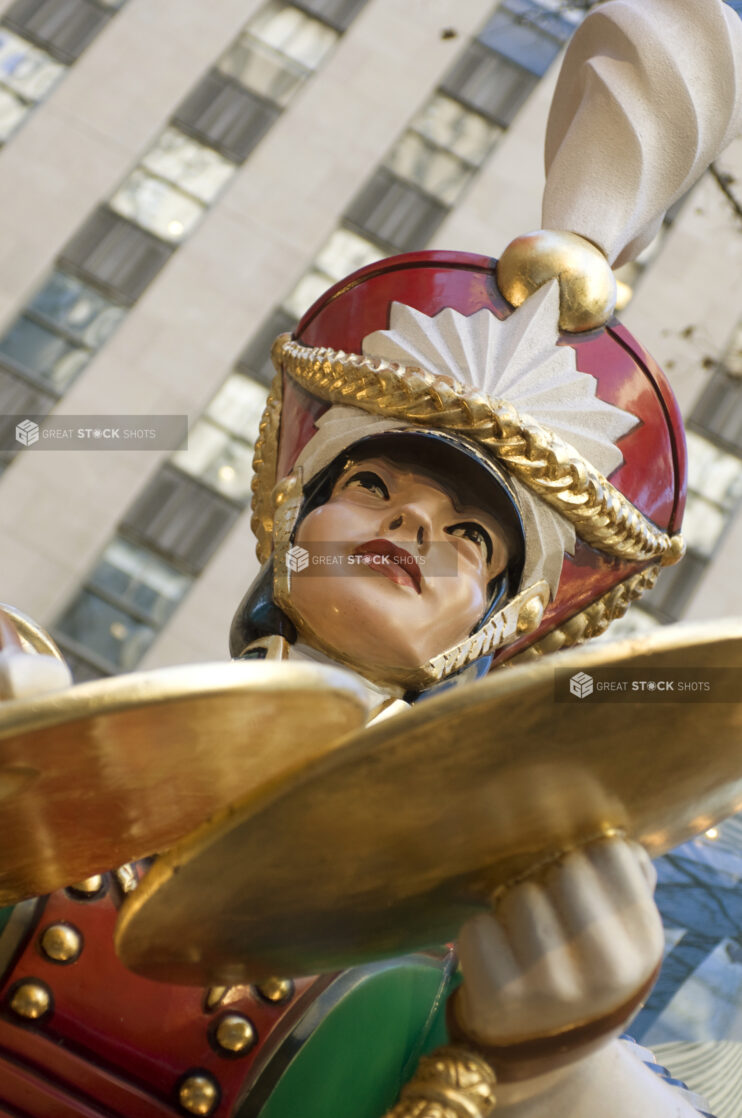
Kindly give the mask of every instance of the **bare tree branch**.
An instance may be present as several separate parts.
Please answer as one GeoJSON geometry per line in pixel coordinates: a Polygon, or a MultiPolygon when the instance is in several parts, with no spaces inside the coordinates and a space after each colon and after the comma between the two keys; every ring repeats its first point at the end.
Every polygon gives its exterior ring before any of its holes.
{"type": "Polygon", "coordinates": [[[733,177],[725,173],[719,169],[715,162],[712,162],[709,167],[709,171],[712,177],[720,189],[727,199],[738,218],[742,219],[742,205],[734,193],[731,188],[731,184],[734,180],[733,177]]]}

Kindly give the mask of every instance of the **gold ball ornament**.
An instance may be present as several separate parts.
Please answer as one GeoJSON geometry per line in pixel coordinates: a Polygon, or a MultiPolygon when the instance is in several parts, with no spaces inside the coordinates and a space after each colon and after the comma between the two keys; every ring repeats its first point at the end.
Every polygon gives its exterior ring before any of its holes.
{"type": "Polygon", "coordinates": [[[100,891],[103,885],[103,879],[102,875],[98,874],[89,877],[68,887],[68,891],[76,897],[86,898],[91,897],[100,891]]]}
{"type": "Polygon", "coordinates": [[[257,1038],[255,1030],[251,1022],[243,1016],[238,1014],[228,1014],[221,1018],[216,1028],[215,1035],[216,1042],[220,1049],[230,1054],[240,1054],[249,1050],[254,1044],[257,1038]]]}
{"type": "Polygon", "coordinates": [[[616,281],[607,258],[595,245],[574,233],[560,231],[541,230],[515,238],[505,249],[497,263],[497,282],[500,292],[511,305],[518,307],[533,293],[552,279],[558,279],[560,288],[560,309],[559,326],[562,331],[580,333],[601,327],[611,318],[615,310],[617,294],[616,281]]]}
{"type": "Polygon", "coordinates": [[[189,1114],[201,1116],[206,1116],[212,1113],[219,1101],[219,1089],[214,1080],[203,1074],[198,1073],[190,1075],[182,1081],[178,1093],[178,1098],[181,1108],[189,1114]]]}
{"type": "Polygon", "coordinates": [[[52,1002],[50,992],[42,983],[34,981],[26,981],[19,985],[15,990],[10,1002],[10,1007],[16,1015],[29,1020],[37,1020],[47,1014],[51,1008],[52,1002]]]}
{"type": "Polygon", "coordinates": [[[70,925],[62,923],[56,923],[47,926],[41,936],[40,945],[43,953],[50,961],[60,963],[71,963],[77,959],[82,949],[82,937],[79,931],[70,925]]]}
{"type": "Polygon", "coordinates": [[[258,993],[265,999],[275,1004],[279,1004],[286,1001],[292,996],[294,988],[293,983],[290,979],[272,977],[257,986],[258,993]]]}

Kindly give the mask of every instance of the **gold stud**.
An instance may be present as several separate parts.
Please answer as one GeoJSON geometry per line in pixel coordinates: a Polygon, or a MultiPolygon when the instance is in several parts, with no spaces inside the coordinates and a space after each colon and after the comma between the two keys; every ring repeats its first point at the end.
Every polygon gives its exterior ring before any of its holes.
{"type": "Polygon", "coordinates": [[[69,886],[69,892],[80,897],[89,897],[99,892],[103,885],[103,880],[102,875],[98,874],[87,878],[79,882],[69,886]]]}
{"type": "Polygon", "coordinates": [[[70,963],[75,961],[79,956],[82,949],[82,937],[79,931],[70,925],[62,923],[56,923],[48,926],[44,931],[41,937],[40,943],[42,951],[50,961],[61,963],[70,963]]]}
{"type": "Polygon", "coordinates": [[[52,1003],[50,991],[42,983],[35,981],[26,981],[17,986],[10,1001],[10,1007],[18,1016],[32,1020],[36,1020],[44,1016],[51,1008],[52,1003]]]}
{"type": "Polygon", "coordinates": [[[293,982],[289,979],[275,978],[270,978],[256,987],[259,994],[265,999],[276,1004],[287,1001],[292,995],[294,990],[293,982]]]}
{"type": "Polygon", "coordinates": [[[251,1022],[243,1016],[238,1014],[228,1014],[221,1018],[217,1025],[215,1036],[218,1047],[231,1054],[243,1053],[253,1046],[257,1038],[255,1030],[251,1022]]]}
{"type": "Polygon", "coordinates": [[[219,1090],[215,1081],[210,1077],[202,1073],[197,1073],[188,1076],[180,1085],[178,1096],[181,1107],[189,1114],[205,1116],[211,1114],[219,1099],[219,1090]]]}
{"type": "Polygon", "coordinates": [[[206,989],[205,1002],[205,1012],[212,1012],[217,1009],[224,999],[231,988],[227,986],[213,986],[206,989]]]}

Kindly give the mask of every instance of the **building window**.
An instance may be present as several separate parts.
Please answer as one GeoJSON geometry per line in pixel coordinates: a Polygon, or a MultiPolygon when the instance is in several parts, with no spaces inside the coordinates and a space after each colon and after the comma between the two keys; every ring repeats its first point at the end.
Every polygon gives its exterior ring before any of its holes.
{"type": "Polygon", "coordinates": [[[168,127],[142,159],[141,164],[145,169],[178,187],[205,204],[211,204],[234,174],[235,166],[212,149],[196,142],[176,129],[168,127]]]}
{"type": "Polygon", "coordinates": [[[252,458],[260,420],[264,409],[267,394],[263,386],[238,373],[233,373],[225,382],[212,401],[205,414],[190,430],[187,448],[175,452],[172,457],[173,464],[185,472],[200,479],[224,495],[242,503],[249,499],[252,476],[252,458]]]}
{"type": "Polygon", "coordinates": [[[56,61],[47,53],[35,47],[6,28],[0,26],[0,83],[5,89],[13,92],[25,103],[31,105],[45,98],[66,68],[56,61]]]}
{"type": "Polygon", "coordinates": [[[136,665],[189,589],[192,579],[145,548],[118,535],[107,547],[84,587],[63,614],[56,627],[55,634],[64,650],[78,682],[114,672],[130,670],[136,665]]]}
{"type": "Polygon", "coordinates": [[[157,631],[151,626],[139,621],[98,594],[87,590],[82,590],[57,622],[55,630],[62,638],[63,643],[84,659],[88,658],[105,672],[129,671],[136,665],[154,640],[157,631]]]}
{"type": "Polygon", "coordinates": [[[318,254],[315,261],[316,268],[334,283],[354,271],[382,259],[383,254],[376,245],[348,229],[341,227],[333,232],[328,240],[318,254]]]}
{"type": "Polygon", "coordinates": [[[410,129],[438,148],[444,149],[472,167],[479,167],[492,150],[503,130],[477,113],[471,111],[454,99],[438,91],[426,104],[410,125],[410,129]]]}
{"type": "Polygon", "coordinates": [[[58,394],[64,390],[87,364],[95,350],[105,343],[122,319],[125,310],[76,278],[56,271],[31,301],[26,311],[20,315],[0,339],[0,359],[36,380],[44,382],[58,394]]]}
{"type": "Polygon", "coordinates": [[[470,108],[490,118],[502,127],[509,125],[538,83],[538,76],[475,41],[457,62],[442,83],[442,90],[463,102],[470,108]]]}
{"type": "Polygon", "coordinates": [[[688,551],[680,563],[661,572],[656,587],[642,599],[642,604],[665,621],[676,620],[682,616],[713,554],[742,499],[742,460],[692,430],[687,433],[689,464],[689,483],[686,507],[682,528],[688,551]]]}
{"type": "Polygon", "coordinates": [[[172,247],[104,207],[98,210],[69,241],[59,258],[62,266],[98,286],[115,300],[126,305],[133,304],[168,260],[173,251],[172,247]]]}
{"type": "Polygon", "coordinates": [[[111,17],[111,12],[106,10],[106,6],[91,0],[16,0],[3,15],[4,23],[47,50],[63,63],[68,65],[74,62],[111,17]]]}
{"type": "Polygon", "coordinates": [[[4,143],[13,133],[29,111],[31,106],[6,88],[0,85],[0,143],[4,143]]]}
{"type": "Polygon", "coordinates": [[[271,3],[261,10],[248,24],[241,36],[219,60],[218,69],[251,91],[283,108],[288,103],[298,88],[322,62],[337,40],[337,32],[295,8],[277,3],[271,3]]]}
{"type": "Polygon", "coordinates": [[[141,165],[132,172],[112,197],[110,205],[113,210],[167,241],[179,242],[191,231],[206,209],[236,170],[235,165],[212,149],[198,143],[176,129],[168,128],[143,159],[141,165]]]}
{"type": "MultiPolygon", "coordinates": [[[[19,416],[40,416],[49,413],[56,402],[55,397],[0,368],[0,447],[9,448],[17,446],[15,439],[15,427],[19,416]]],[[[8,457],[15,453],[9,450],[8,457]]],[[[0,462],[4,454],[0,451],[0,462]]]]}
{"type": "Polygon", "coordinates": [[[573,32],[583,13],[576,11],[570,16],[567,5],[560,5],[565,11],[549,10],[549,6],[534,0],[504,0],[477,37],[484,45],[539,76],[543,76],[573,32]]]}
{"type": "Polygon", "coordinates": [[[386,247],[406,251],[421,247],[425,244],[448,212],[448,207],[433,197],[428,197],[415,187],[401,180],[385,168],[380,168],[357,196],[346,212],[347,221],[386,247]]]}
{"type": "Polygon", "coordinates": [[[574,29],[573,23],[528,0],[511,0],[500,7],[481,33],[454,65],[442,83],[442,90],[505,128],[509,125],[574,29]]]}
{"type": "Polygon", "coordinates": [[[432,98],[395,145],[385,161],[386,167],[396,175],[449,207],[453,206],[471,177],[492,149],[502,129],[450,98],[439,93],[432,98]]]}
{"type": "Polygon", "coordinates": [[[191,429],[188,448],[173,453],[172,462],[185,472],[199,478],[210,486],[237,501],[244,502],[249,498],[252,475],[252,463],[253,447],[230,435],[224,429],[203,417],[191,429]]]}
{"type": "Polygon", "coordinates": [[[311,15],[316,16],[324,22],[340,31],[346,31],[365,4],[367,0],[295,0],[295,6],[311,15]]]}
{"type": "Polygon", "coordinates": [[[45,382],[58,393],[62,392],[75,378],[90,360],[91,351],[51,330],[27,314],[22,314],[12,325],[0,341],[0,359],[35,378],[45,382]]]}
{"type": "MultiPolygon", "coordinates": [[[[299,6],[271,0],[249,20],[238,38],[180,107],[170,124],[111,198],[86,221],[61,252],[58,271],[0,338],[0,357],[9,369],[61,395],[110,336],[125,312],[140,296],[233,175],[298,86],[323,62],[342,30],[366,0],[317,0],[318,19],[311,10],[315,0],[299,6]]],[[[5,15],[14,25],[70,62],[125,0],[17,0],[5,15]]],[[[0,27],[0,143],[12,133],[34,102],[46,95],[65,67],[60,62],[9,29],[0,27]]],[[[191,454],[180,465],[241,500],[247,479],[242,445],[227,432],[223,438],[208,418],[197,428],[191,454]]],[[[268,375],[263,362],[255,375],[259,381],[268,375]]]]}
{"type": "Polygon", "coordinates": [[[400,178],[417,185],[424,191],[449,207],[453,206],[471,174],[471,168],[461,160],[443,149],[433,146],[413,131],[408,131],[400,138],[385,161],[387,168],[400,178]]]}
{"type": "Polygon", "coordinates": [[[124,530],[130,536],[192,575],[199,573],[219,546],[239,515],[240,509],[231,501],[173,467],[165,466],[137,499],[124,519],[124,530]]]}
{"type": "Polygon", "coordinates": [[[97,349],[107,341],[123,319],[126,310],[75,277],[56,271],[32,299],[28,309],[45,322],[92,349],[97,349]]]}
{"type": "Polygon", "coordinates": [[[269,388],[277,374],[271,358],[271,348],[274,341],[280,334],[293,332],[296,322],[295,316],[279,308],[266,319],[235,362],[235,366],[253,379],[269,388]]]}
{"type": "Polygon", "coordinates": [[[135,169],[119,188],[110,201],[111,209],[165,240],[177,243],[190,233],[206,208],[202,204],[168,183],[142,169],[135,169]]]}
{"type": "Polygon", "coordinates": [[[213,147],[227,158],[238,164],[243,162],[280,114],[280,108],[263,100],[217,71],[212,71],[205,77],[180,106],[173,118],[173,123],[202,142],[213,147]]]}
{"type": "Polygon", "coordinates": [[[35,105],[47,96],[68,65],[76,60],[88,44],[108,22],[115,11],[126,0],[16,0],[2,16],[4,26],[0,26],[0,145],[6,142],[35,105]]]}
{"type": "Polygon", "coordinates": [[[104,669],[100,666],[95,666],[76,652],[72,651],[71,645],[58,632],[54,635],[59,646],[71,671],[75,683],[82,683],[106,677],[111,674],[110,669],[104,669]]]}
{"type": "Polygon", "coordinates": [[[138,620],[161,627],[168,619],[189,588],[192,580],[187,576],[147,550],[122,537],[116,537],[108,546],[88,580],[88,587],[102,593],[113,604],[132,613],[138,620]]]}
{"type": "Polygon", "coordinates": [[[283,329],[290,329],[296,319],[334,283],[354,271],[383,257],[385,252],[376,244],[348,229],[342,227],[335,230],[316,257],[314,266],[300,280],[284,301],[283,309],[290,324],[283,329]]]}
{"type": "MultiPolygon", "coordinates": [[[[710,436],[730,451],[742,455],[742,380],[735,375],[730,375],[723,364],[713,374],[691,413],[689,421],[695,429],[710,436]]],[[[730,352],[730,360],[739,361],[737,344],[730,352]]]]}
{"type": "Polygon", "coordinates": [[[278,0],[270,0],[248,23],[242,37],[248,36],[252,40],[272,49],[286,65],[292,64],[301,68],[305,77],[320,66],[338,39],[338,34],[324,23],[307,15],[292,5],[287,5],[278,0]]]}
{"type": "Polygon", "coordinates": [[[274,0],[257,13],[211,71],[181,105],[174,116],[174,123],[191,135],[214,148],[235,163],[242,163],[272,124],[299,87],[322,62],[339,37],[336,31],[293,6],[274,0]]]}

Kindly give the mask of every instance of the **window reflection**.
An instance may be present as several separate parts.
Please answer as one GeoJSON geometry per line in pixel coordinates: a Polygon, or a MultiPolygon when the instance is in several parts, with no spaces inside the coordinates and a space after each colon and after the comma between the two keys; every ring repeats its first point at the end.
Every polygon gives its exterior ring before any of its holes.
{"type": "Polygon", "coordinates": [[[188,448],[173,453],[172,462],[185,472],[204,481],[225,495],[241,502],[249,498],[252,475],[253,447],[228,433],[204,417],[189,431],[188,448]]]}
{"type": "Polygon", "coordinates": [[[71,343],[27,316],[21,315],[0,341],[0,355],[22,369],[42,379],[58,390],[64,390],[86,365],[92,355],[89,349],[71,343]]]}
{"type": "Polygon", "coordinates": [[[21,96],[32,102],[38,102],[46,96],[66,68],[44,51],[32,45],[26,40],[4,28],[0,27],[0,82],[21,96]]]}
{"type": "Polygon", "coordinates": [[[122,608],[128,605],[158,626],[165,623],[190,586],[190,579],[148,550],[118,536],[110,543],[90,577],[91,586],[115,597],[122,608]]]}
{"type": "Polygon", "coordinates": [[[134,668],[155,638],[155,630],[150,626],[140,622],[91,591],[83,590],[61,618],[57,627],[62,635],[88,649],[114,670],[126,671],[134,668]]]}

